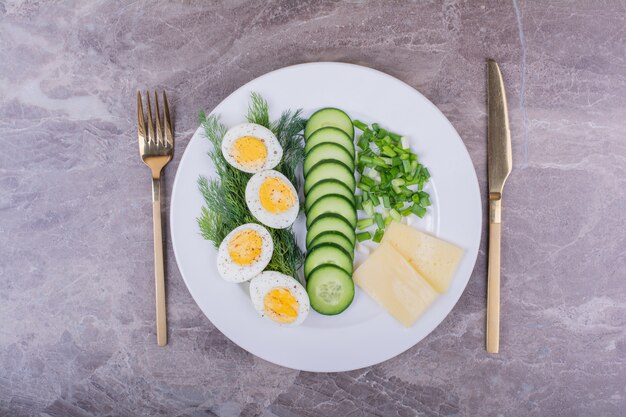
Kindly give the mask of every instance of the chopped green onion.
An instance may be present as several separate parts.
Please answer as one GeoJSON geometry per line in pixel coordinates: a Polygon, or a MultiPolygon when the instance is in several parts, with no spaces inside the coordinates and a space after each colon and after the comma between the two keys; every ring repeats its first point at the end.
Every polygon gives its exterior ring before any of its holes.
{"type": "Polygon", "coordinates": [[[385,217],[384,221],[385,227],[389,226],[394,219],[390,216],[386,216],[388,217],[385,217]]]}
{"type": "Polygon", "coordinates": [[[376,132],[379,130],[379,126],[378,123],[374,123],[370,126],[372,126],[372,130],[376,132]]]}
{"type": "Polygon", "coordinates": [[[405,174],[408,174],[412,171],[411,170],[410,164],[408,160],[404,159],[405,160],[402,160],[403,169],[405,174]]]}
{"type": "Polygon", "coordinates": [[[370,195],[367,191],[363,191],[362,196],[362,202],[365,202],[369,200],[370,199],[370,195]]]}
{"type": "Polygon", "coordinates": [[[358,188],[362,190],[367,192],[371,190],[371,187],[366,184],[362,183],[364,182],[359,182],[357,185],[358,188]]]}
{"type": "MultiPolygon", "coordinates": [[[[407,153],[401,153],[400,155],[400,159],[404,161],[409,161],[410,155],[407,153]]],[[[409,165],[410,167],[410,164],[409,165]]]]}
{"type": "Polygon", "coordinates": [[[373,158],[363,154],[362,153],[359,157],[359,162],[368,165],[368,164],[372,164],[374,163],[374,159],[373,158]]]}
{"type": "Polygon", "coordinates": [[[363,131],[366,129],[367,129],[367,125],[364,123],[360,121],[355,119],[354,121],[353,119],[353,125],[360,130],[363,131]]]}
{"type": "Polygon", "coordinates": [[[367,136],[362,134],[357,143],[357,146],[363,150],[368,149],[369,145],[369,141],[367,136]]]}
{"type": "Polygon", "coordinates": [[[391,218],[394,218],[392,219],[399,222],[400,220],[401,222],[401,216],[399,212],[394,209],[391,209],[389,212],[391,218]]]}
{"type": "Polygon", "coordinates": [[[411,207],[411,211],[418,216],[418,217],[423,218],[426,213],[426,209],[423,207],[417,204],[415,204],[411,207]]]}
{"type": "Polygon", "coordinates": [[[384,222],[381,214],[379,213],[375,213],[374,215],[374,219],[379,229],[384,229],[384,222]]]}
{"type": "Polygon", "coordinates": [[[363,230],[373,225],[374,224],[374,220],[371,218],[364,218],[362,219],[357,221],[357,229],[363,230]]]}
{"type": "Polygon", "coordinates": [[[391,207],[390,200],[389,196],[385,195],[383,195],[382,198],[383,202],[383,206],[386,208],[390,208],[391,207]]]}
{"type": "Polygon", "coordinates": [[[412,213],[412,208],[410,207],[408,207],[400,211],[400,214],[404,217],[406,217],[412,213]]]}
{"type": "Polygon", "coordinates": [[[362,232],[357,234],[356,233],[356,237],[358,241],[358,242],[362,242],[371,239],[371,234],[368,232],[362,232]]]}
{"type": "Polygon", "coordinates": [[[386,145],[385,144],[382,148],[382,154],[386,155],[390,157],[394,157],[397,156],[397,153],[393,151],[393,150],[390,146],[386,145]]]}
{"type": "Polygon", "coordinates": [[[394,209],[399,210],[403,208],[404,206],[404,202],[398,202],[393,205],[394,209]]]}
{"type": "Polygon", "coordinates": [[[373,238],[371,239],[375,242],[379,244],[382,239],[384,234],[384,231],[382,230],[377,230],[375,233],[373,238]]]}
{"type": "Polygon", "coordinates": [[[360,182],[365,184],[371,187],[375,185],[376,185],[376,183],[373,179],[368,176],[362,176],[360,180],[360,182]]]}
{"type": "Polygon", "coordinates": [[[372,194],[371,193],[370,198],[371,200],[374,205],[374,206],[378,206],[380,204],[380,200],[379,199],[376,195],[372,194]]]}
{"type": "Polygon", "coordinates": [[[374,214],[374,208],[373,204],[371,200],[367,200],[369,201],[364,201],[362,205],[363,206],[363,210],[367,213],[368,216],[373,216],[374,214]]]}
{"type": "Polygon", "coordinates": [[[408,140],[409,139],[404,136],[400,138],[400,140],[402,148],[409,150],[408,149],[410,148],[408,140]]]}
{"type": "Polygon", "coordinates": [[[362,210],[362,195],[356,195],[355,198],[355,206],[357,210],[362,210]]]}

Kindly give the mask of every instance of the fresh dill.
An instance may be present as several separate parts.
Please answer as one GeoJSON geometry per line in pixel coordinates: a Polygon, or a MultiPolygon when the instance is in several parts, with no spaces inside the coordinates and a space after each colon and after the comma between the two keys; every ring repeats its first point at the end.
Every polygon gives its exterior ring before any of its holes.
{"type": "MultiPolygon", "coordinates": [[[[211,142],[213,148],[208,154],[215,166],[217,177],[210,179],[200,175],[197,184],[205,202],[197,219],[201,235],[218,247],[227,234],[242,223],[259,223],[250,212],[245,201],[245,187],[251,175],[236,169],[227,163],[221,151],[221,141],[227,129],[215,115],[207,115],[201,111],[199,118],[207,139],[211,142]]],[[[306,121],[301,116],[301,111],[285,111],[278,120],[273,123],[270,120],[268,103],[258,94],[252,92],[251,99],[246,117],[249,122],[259,124],[272,130],[283,148],[283,160],[275,169],[282,173],[299,189],[299,183],[296,172],[304,156],[301,132],[306,121]]],[[[295,235],[291,229],[276,229],[268,228],[274,243],[274,252],[267,269],[277,271],[297,278],[297,272],[304,260],[304,256],[297,244],[295,235]]]]}

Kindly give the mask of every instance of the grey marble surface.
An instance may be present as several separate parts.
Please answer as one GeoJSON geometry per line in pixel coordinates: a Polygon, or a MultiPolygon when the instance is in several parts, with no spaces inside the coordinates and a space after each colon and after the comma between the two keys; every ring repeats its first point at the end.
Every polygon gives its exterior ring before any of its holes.
{"type": "Polygon", "coordinates": [[[602,416],[626,416],[626,29],[626,1],[547,1],[342,2],[320,1],[222,2],[2,1],[0,10],[0,415],[7,416],[602,416]],[[315,374],[284,369],[254,357],[227,340],[201,313],[184,286],[167,237],[167,293],[170,335],[168,348],[157,348],[154,333],[149,174],[137,155],[134,95],[137,88],[167,88],[175,108],[177,154],[166,175],[167,195],[183,150],[195,128],[198,109],[209,110],[240,85],[264,73],[290,64],[324,60],[352,62],[383,70],[415,86],[446,114],[468,147],[484,191],[486,183],[485,58],[499,60],[509,92],[515,169],[507,185],[503,251],[502,353],[492,357],[483,350],[485,306],[485,237],[470,284],[452,313],[430,336],[404,354],[372,368],[337,374],[315,374]]]}

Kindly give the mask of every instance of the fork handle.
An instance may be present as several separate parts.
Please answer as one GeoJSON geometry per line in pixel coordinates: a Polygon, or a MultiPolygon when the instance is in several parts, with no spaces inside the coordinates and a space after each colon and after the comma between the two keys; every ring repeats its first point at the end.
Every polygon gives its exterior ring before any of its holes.
{"type": "Polygon", "coordinates": [[[166,318],[165,295],[164,265],[163,250],[163,242],[160,197],[160,179],[153,179],[152,184],[153,204],[152,202],[153,214],[154,244],[155,280],[156,316],[157,332],[157,342],[159,346],[165,346],[167,343],[167,329],[166,318]]]}
{"type": "Polygon", "coordinates": [[[486,335],[486,350],[490,353],[499,353],[500,313],[500,280],[501,258],[501,199],[490,200],[490,217],[488,251],[488,272],[487,295],[487,312],[486,335]]]}

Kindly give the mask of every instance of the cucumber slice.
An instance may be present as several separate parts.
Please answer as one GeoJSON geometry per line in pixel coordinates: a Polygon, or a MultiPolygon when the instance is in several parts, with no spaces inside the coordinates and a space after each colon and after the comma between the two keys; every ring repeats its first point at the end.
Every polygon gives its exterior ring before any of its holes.
{"type": "Polygon", "coordinates": [[[319,182],[312,187],[307,195],[304,203],[305,209],[307,212],[314,203],[321,198],[329,194],[336,194],[344,196],[354,204],[355,203],[354,194],[344,183],[334,179],[327,179],[319,182]]]}
{"type": "Polygon", "coordinates": [[[305,177],[310,169],[319,162],[323,160],[336,160],[345,164],[350,169],[354,170],[355,166],[355,162],[354,159],[344,147],[336,143],[324,142],[313,147],[307,154],[303,164],[303,172],[305,177]]]}
{"type": "Polygon", "coordinates": [[[335,108],[324,108],[313,113],[307,122],[304,132],[305,141],[316,131],[322,128],[330,126],[331,127],[335,127],[340,129],[349,135],[350,139],[354,139],[354,127],[351,118],[342,110],[335,108]]]}
{"type": "Polygon", "coordinates": [[[356,210],[353,203],[345,197],[337,194],[330,194],[321,198],[313,204],[307,214],[306,225],[308,229],[316,218],[322,215],[330,213],[338,214],[347,220],[352,227],[355,228],[357,220],[356,210]]]}
{"type": "Polygon", "coordinates": [[[310,247],[313,240],[319,235],[328,231],[334,231],[342,234],[349,239],[351,244],[354,246],[356,240],[354,229],[347,220],[340,216],[335,214],[327,214],[317,217],[308,229],[306,239],[306,247],[310,247]]]}
{"type": "Polygon", "coordinates": [[[353,271],[353,260],[349,253],[339,246],[332,243],[328,243],[316,247],[307,253],[304,265],[304,274],[307,279],[310,273],[317,267],[324,264],[331,264],[335,265],[343,270],[351,276],[353,271]]]}
{"type": "Polygon", "coordinates": [[[304,192],[306,196],[313,186],[324,180],[331,179],[335,179],[347,185],[350,190],[354,192],[356,184],[354,174],[354,170],[352,170],[344,164],[335,160],[322,160],[311,168],[304,182],[304,192]]]}
{"type": "Polygon", "coordinates": [[[317,236],[311,243],[307,250],[311,250],[316,247],[328,243],[333,243],[343,248],[352,255],[352,258],[354,258],[354,246],[348,238],[342,234],[338,232],[334,231],[327,231],[317,236]]]}
{"type": "Polygon", "coordinates": [[[354,298],[354,284],[351,276],[341,269],[333,265],[324,265],[318,267],[310,273],[307,282],[307,292],[309,296],[311,307],[320,314],[329,315],[335,315],[344,311],[352,302],[354,298]]]}
{"type": "Polygon", "coordinates": [[[333,143],[341,146],[354,158],[355,154],[354,143],[352,138],[342,130],[332,127],[326,127],[314,132],[308,139],[305,144],[305,155],[309,153],[314,147],[322,143],[333,143]]]}

